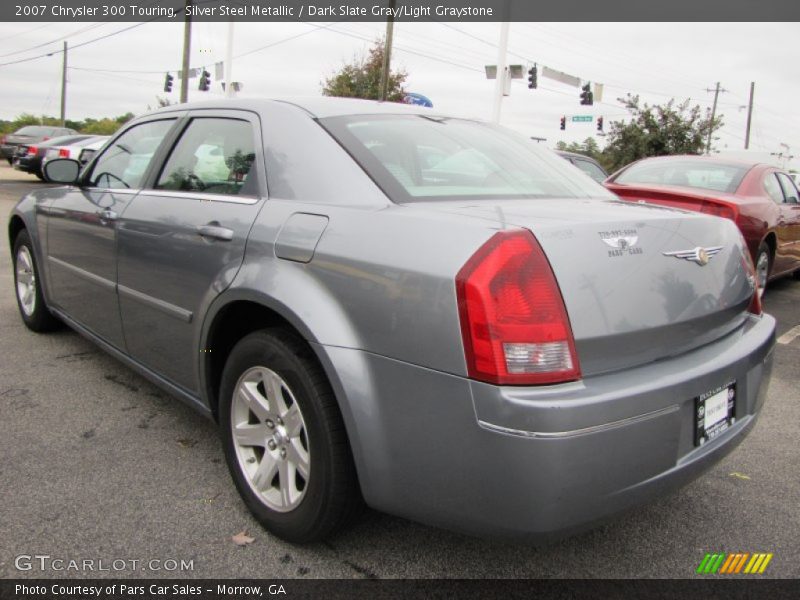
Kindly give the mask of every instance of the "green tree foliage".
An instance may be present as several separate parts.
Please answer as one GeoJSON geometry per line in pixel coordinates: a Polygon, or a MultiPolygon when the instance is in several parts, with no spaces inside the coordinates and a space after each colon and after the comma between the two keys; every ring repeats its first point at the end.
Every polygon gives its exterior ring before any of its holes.
{"type": "Polygon", "coordinates": [[[564,141],[559,141],[556,147],[558,150],[571,152],[585,155],[600,161],[602,157],[602,152],[597,142],[594,137],[588,137],[581,143],[573,142],[567,145],[564,141]]]}
{"type": "MultiPolygon", "coordinates": [[[[347,97],[378,100],[380,96],[380,88],[384,51],[384,43],[382,39],[377,39],[369,50],[367,56],[356,56],[351,63],[343,65],[339,71],[333,73],[322,85],[322,93],[327,96],[347,97]]],[[[390,70],[387,92],[387,101],[401,102],[406,94],[403,86],[408,76],[407,71],[402,70],[390,70]]]]}
{"type": "Polygon", "coordinates": [[[722,116],[718,116],[711,120],[710,110],[703,111],[698,104],[690,108],[689,99],[677,105],[673,99],[663,105],[640,104],[639,96],[629,94],[624,98],[618,99],[633,116],[631,122],[617,121],[611,122],[607,144],[598,160],[611,171],[644,157],[679,154],[699,154],[703,152],[709,131],[713,133],[723,126],[722,116]]]}
{"type": "MultiPolygon", "coordinates": [[[[129,112],[116,117],[99,119],[89,118],[81,121],[66,120],[65,126],[81,133],[100,135],[110,135],[117,131],[123,124],[134,118],[134,114],[129,112]]],[[[12,133],[25,126],[32,125],[43,125],[60,126],[61,122],[59,118],[48,116],[37,116],[27,113],[23,113],[11,121],[0,121],[0,134],[12,133]]]]}

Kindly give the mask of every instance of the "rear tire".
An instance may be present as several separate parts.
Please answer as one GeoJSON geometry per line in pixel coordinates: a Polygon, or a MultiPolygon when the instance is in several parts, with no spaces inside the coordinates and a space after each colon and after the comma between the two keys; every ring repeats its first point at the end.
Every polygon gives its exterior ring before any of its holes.
{"type": "Polygon", "coordinates": [[[41,285],[40,273],[36,262],[32,244],[27,230],[23,229],[16,237],[13,250],[15,295],[22,320],[30,330],[40,333],[54,330],[60,326],[60,321],[51,314],[44,300],[41,285]]]}
{"type": "Polygon", "coordinates": [[[255,332],[242,339],[231,352],[224,368],[220,390],[219,421],[225,457],[234,482],[246,505],[265,529],[288,542],[303,543],[325,539],[350,523],[360,511],[363,504],[348,440],[340,412],[330,384],[307,344],[291,332],[275,328],[255,332]]]}
{"type": "Polygon", "coordinates": [[[755,267],[757,282],[759,286],[759,296],[763,296],[769,277],[771,269],[772,259],[769,246],[764,241],[760,245],[756,254],[755,267]]]}

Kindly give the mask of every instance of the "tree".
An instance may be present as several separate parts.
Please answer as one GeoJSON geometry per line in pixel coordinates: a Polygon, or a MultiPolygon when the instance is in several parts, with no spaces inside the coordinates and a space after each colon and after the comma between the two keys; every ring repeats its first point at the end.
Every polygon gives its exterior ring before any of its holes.
{"type": "Polygon", "coordinates": [[[564,141],[559,141],[556,146],[558,150],[571,152],[585,155],[599,161],[602,157],[602,153],[596,140],[592,137],[588,137],[581,143],[573,142],[567,145],[564,141]]]}
{"type": "MultiPolygon", "coordinates": [[[[327,96],[348,97],[378,100],[380,96],[380,89],[384,52],[384,43],[382,39],[377,39],[369,50],[367,56],[355,56],[352,63],[344,64],[338,72],[334,72],[322,85],[322,93],[327,96]]],[[[387,94],[387,101],[402,102],[406,94],[403,86],[408,75],[406,71],[402,70],[390,70],[387,94]]]]}
{"type": "Polygon", "coordinates": [[[690,108],[689,99],[676,105],[674,98],[663,105],[640,104],[639,96],[629,94],[624,98],[618,99],[632,115],[633,119],[628,123],[617,121],[611,122],[608,141],[600,160],[611,172],[635,160],[645,157],[678,154],[699,154],[703,152],[709,131],[714,132],[722,127],[723,123],[721,115],[711,120],[710,110],[706,110],[705,115],[698,104],[690,108]]]}

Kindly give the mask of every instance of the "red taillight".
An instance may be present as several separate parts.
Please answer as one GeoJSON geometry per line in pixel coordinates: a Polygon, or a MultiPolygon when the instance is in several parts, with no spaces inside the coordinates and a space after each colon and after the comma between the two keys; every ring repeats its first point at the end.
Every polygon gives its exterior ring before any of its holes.
{"type": "Polygon", "coordinates": [[[738,212],[735,206],[716,201],[712,201],[704,200],[701,205],[700,212],[729,219],[735,221],[738,215],[738,212]]]}
{"type": "Polygon", "coordinates": [[[533,234],[527,231],[498,232],[473,255],[456,276],[456,287],[468,377],[491,383],[525,385],[558,383],[576,380],[581,378],[572,331],[561,294],[550,265],[533,234]]]}
{"type": "Polygon", "coordinates": [[[38,147],[34,146],[29,146],[27,150],[27,155],[30,156],[35,156],[38,152],[38,147]]]}
{"type": "Polygon", "coordinates": [[[1,137],[0,135],[0,145],[5,145],[7,137],[6,135],[2,135],[1,137]]]}
{"type": "Polygon", "coordinates": [[[743,247],[742,260],[743,266],[747,274],[748,279],[752,282],[754,288],[754,292],[747,311],[755,315],[761,315],[763,311],[760,298],[760,292],[758,280],[754,265],[751,257],[748,251],[743,237],[742,240],[742,249],[743,247]]]}
{"type": "Polygon", "coordinates": [[[59,158],[69,158],[70,154],[69,150],[66,148],[60,148],[59,151],[59,158]]]}

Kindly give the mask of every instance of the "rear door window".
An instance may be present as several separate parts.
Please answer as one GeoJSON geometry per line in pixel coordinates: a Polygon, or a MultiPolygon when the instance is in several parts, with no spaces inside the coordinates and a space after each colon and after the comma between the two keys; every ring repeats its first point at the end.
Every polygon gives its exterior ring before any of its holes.
{"type": "Polygon", "coordinates": [[[791,179],[785,173],[776,173],[777,177],[782,188],[784,197],[787,203],[798,204],[798,191],[791,179]]]}
{"type": "Polygon", "coordinates": [[[764,188],[768,195],[772,198],[775,203],[780,204],[784,203],[784,198],[782,190],[776,178],[776,174],[773,172],[769,172],[764,179],[764,188]]]}
{"type": "Polygon", "coordinates": [[[248,121],[230,118],[200,117],[191,121],[171,153],[157,181],[156,189],[230,195],[257,195],[257,184],[252,172],[255,155],[254,133],[252,124],[248,121]]]}

